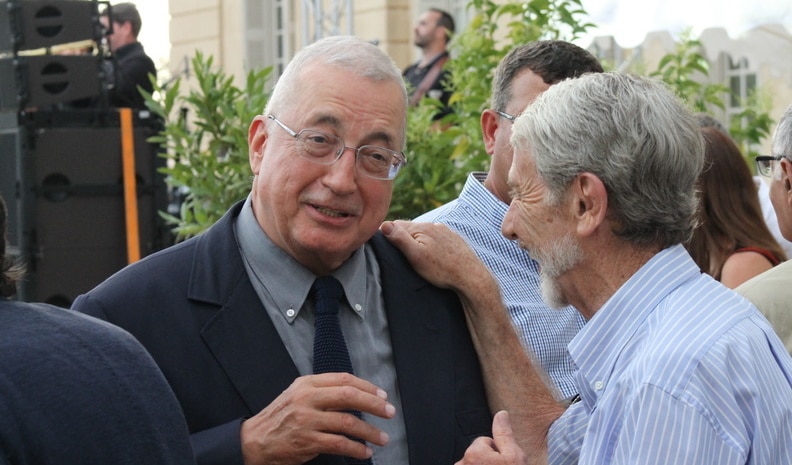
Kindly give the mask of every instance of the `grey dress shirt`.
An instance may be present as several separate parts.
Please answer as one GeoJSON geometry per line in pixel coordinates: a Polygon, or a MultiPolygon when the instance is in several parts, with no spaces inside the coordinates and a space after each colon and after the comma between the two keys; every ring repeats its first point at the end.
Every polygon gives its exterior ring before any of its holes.
{"type": "MultiPolygon", "coordinates": [[[[379,447],[369,444],[374,450],[374,463],[387,464],[408,463],[408,448],[387,321],[381,291],[379,265],[370,246],[362,246],[340,267],[332,273],[343,285],[346,298],[342,303],[339,313],[339,321],[347,343],[355,375],[380,387],[388,393],[388,400],[396,409],[396,416],[388,420],[364,413],[364,420],[390,435],[389,445],[379,447]]],[[[248,276],[297,368],[301,375],[312,375],[314,327],[314,304],[308,293],[316,276],[271,241],[255,219],[249,196],[235,224],[235,232],[248,276]]]]}

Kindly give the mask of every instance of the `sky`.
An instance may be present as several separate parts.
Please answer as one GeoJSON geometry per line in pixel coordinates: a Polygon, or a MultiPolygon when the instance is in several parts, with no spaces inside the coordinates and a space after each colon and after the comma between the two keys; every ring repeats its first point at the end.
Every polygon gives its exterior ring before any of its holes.
{"type": "Polygon", "coordinates": [[[581,1],[591,20],[599,28],[590,30],[590,36],[613,36],[621,47],[634,47],[640,44],[649,32],[668,30],[675,37],[688,28],[692,28],[693,36],[697,37],[705,28],[724,27],[732,38],[737,38],[743,33],[759,25],[770,23],[781,23],[792,34],[792,1],[787,0],[583,0],[581,1]]]}
{"type": "MultiPolygon", "coordinates": [[[[141,16],[142,25],[138,39],[143,45],[146,52],[153,60],[158,68],[164,66],[168,63],[170,51],[169,36],[169,27],[170,17],[168,11],[168,0],[132,0],[136,5],[141,16]]],[[[115,0],[111,3],[116,3],[115,0]]]]}
{"type": "MultiPolygon", "coordinates": [[[[639,45],[649,32],[668,30],[674,37],[687,28],[692,28],[694,37],[698,36],[704,29],[711,27],[724,27],[733,39],[756,26],[772,22],[782,24],[792,34],[792,0],[581,0],[591,22],[599,27],[590,31],[587,37],[606,36],[613,35],[620,46],[629,48],[639,45]]],[[[143,25],[139,39],[159,68],[167,64],[170,48],[168,40],[169,17],[167,0],[134,0],[142,16],[143,25]]],[[[591,41],[584,38],[576,42],[585,47],[591,41]]]]}

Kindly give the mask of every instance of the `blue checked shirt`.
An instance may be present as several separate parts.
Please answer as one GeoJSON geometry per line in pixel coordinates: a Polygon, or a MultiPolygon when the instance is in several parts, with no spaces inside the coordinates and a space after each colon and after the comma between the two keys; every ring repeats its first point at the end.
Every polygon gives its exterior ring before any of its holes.
{"type": "Polygon", "coordinates": [[[550,464],[653,464],[729,465],[733,464],[792,465],[792,360],[764,317],[747,301],[701,272],[680,244],[658,253],[623,285],[595,315],[568,346],[579,370],[576,376],[582,400],[571,406],[552,426],[549,433],[550,464]]]}
{"type": "Polygon", "coordinates": [[[585,319],[572,307],[551,310],[543,301],[539,289],[538,265],[525,250],[501,234],[501,223],[509,207],[483,186],[482,182],[486,177],[486,173],[471,173],[458,198],[451,202],[418,217],[415,221],[432,222],[445,224],[462,236],[489,268],[499,283],[504,301],[524,346],[529,348],[564,397],[569,398],[577,393],[574,377],[574,366],[567,350],[567,345],[584,325],[585,319]]]}

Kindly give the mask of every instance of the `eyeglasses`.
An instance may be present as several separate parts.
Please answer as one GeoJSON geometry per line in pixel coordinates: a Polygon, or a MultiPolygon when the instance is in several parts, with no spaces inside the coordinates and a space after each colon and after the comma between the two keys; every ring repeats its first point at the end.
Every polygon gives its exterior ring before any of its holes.
{"type": "Polygon", "coordinates": [[[296,142],[298,155],[303,158],[312,162],[324,165],[330,165],[338,161],[346,149],[350,149],[355,152],[356,166],[359,171],[369,177],[381,180],[394,180],[401,168],[406,165],[406,160],[403,154],[383,147],[366,145],[357,148],[346,146],[342,138],[311,129],[303,129],[297,132],[291,129],[277,119],[273,114],[266,116],[272,120],[289,134],[296,142]]]}
{"type": "Polygon", "coordinates": [[[768,177],[774,177],[778,163],[784,157],[780,155],[775,156],[756,156],[755,159],[757,173],[763,176],[768,177]]]}
{"type": "Polygon", "coordinates": [[[498,110],[494,110],[498,115],[508,120],[513,123],[517,118],[517,116],[512,115],[508,113],[498,110]]]}

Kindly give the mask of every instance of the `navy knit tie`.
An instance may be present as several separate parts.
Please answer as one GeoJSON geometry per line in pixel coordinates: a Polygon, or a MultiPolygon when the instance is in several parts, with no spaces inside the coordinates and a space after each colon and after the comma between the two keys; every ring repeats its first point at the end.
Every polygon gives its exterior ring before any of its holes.
{"type": "Polygon", "coordinates": [[[315,312],[316,316],[315,325],[314,354],[313,369],[315,374],[334,372],[342,372],[353,373],[352,367],[344,337],[338,321],[339,302],[343,294],[343,289],[339,281],[331,276],[324,276],[316,279],[313,286],[315,293],[315,312]]]}
{"type": "MultiPolygon", "coordinates": [[[[339,281],[331,276],[324,276],[316,279],[312,288],[315,293],[315,328],[313,358],[313,370],[315,374],[334,372],[342,372],[353,373],[352,367],[346,343],[338,321],[339,302],[343,294],[343,289],[339,281]]],[[[357,459],[346,457],[347,463],[357,465],[371,465],[371,459],[357,459]]],[[[359,418],[363,418],[360,411],[348,411],[359,418]]]]}

